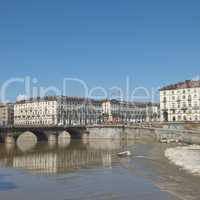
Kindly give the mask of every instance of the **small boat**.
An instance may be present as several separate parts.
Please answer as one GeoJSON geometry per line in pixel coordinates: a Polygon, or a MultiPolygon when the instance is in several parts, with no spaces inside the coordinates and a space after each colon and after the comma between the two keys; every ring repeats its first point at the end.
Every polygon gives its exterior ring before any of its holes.
{"type": "Polygon", "coordinates": [[[161,143],[168,143],[166,144],[174,143],[178,143],[180,141],[177,139],[169,139],[163,138],[165,139],[161,139],[160,142],[161,143]]]}
{"type": "Polygon", "coordinates": [[[162,138],[161,140],[160,138],[160,143],[168,143],[168,140],[166,138],[162,138]]]}
{"type": "Polygon", "coordinates": [[[131,156],[132,155],[130,151],[123,151],[125,152],[121,152],[117,154],[118,156],[122,157],[131,156]]]}

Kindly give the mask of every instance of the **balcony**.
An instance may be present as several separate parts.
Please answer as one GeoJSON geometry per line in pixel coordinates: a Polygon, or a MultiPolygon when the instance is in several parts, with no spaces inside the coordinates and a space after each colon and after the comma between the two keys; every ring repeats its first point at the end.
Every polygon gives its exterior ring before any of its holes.
{"type": "Polygon", "coordinates": [[[189,109],[185,106],[181,107],[181,110],[185,110],[189,109]]]}

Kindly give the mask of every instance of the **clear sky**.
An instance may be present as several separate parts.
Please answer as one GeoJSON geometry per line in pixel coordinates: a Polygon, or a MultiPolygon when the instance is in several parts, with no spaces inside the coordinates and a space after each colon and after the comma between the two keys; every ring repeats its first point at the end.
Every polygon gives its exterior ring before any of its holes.
{"type": "MultiPolygon", "coordinates": [[[[151,88],[186,79],[190,79],[200,75],[200,0],[0,0],[0,81],[1,85],[8,78],[29,76],[38,78],[38,85],[46,86],[61,86],[63,78],[68,77],[79,78],[85,81],[90,87],[99,86],[99,85],[107,88],[118,85],[124,88],[126,77],[130,77],[133,87],[140,86],[151,88]]],[[[16,84],[10,88],[9,95],[13,98],[19,93],[23,93],[20,88],[20,85],[16,84]]],[[[78,91],[74,90],[73,93],[78,95],[78,91]]]]}

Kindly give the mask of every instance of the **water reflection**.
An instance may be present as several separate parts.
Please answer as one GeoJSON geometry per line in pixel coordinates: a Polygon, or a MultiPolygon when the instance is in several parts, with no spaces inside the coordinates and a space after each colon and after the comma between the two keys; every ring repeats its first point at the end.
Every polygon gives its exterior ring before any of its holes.
{"type": "Polygon", "coordinates": [[[124,142],[107,140],[103,141],[90,141],[85,144],[83,142],[74,140],[60,140],[57,145],[54,143],[53,145],[48,143],[43,144],[39,144],[35,146],[31,144],[27,143],[21,144],[17,144],[17,146],[12,146],[9,150],[3,145],[1,145],[0,165],[6,167],[20,168],[23,169],[43,173],[52,173],[63,172],[69,170],[73,170],[78,169],[82,167],[103,166],[107,167],[111,167],[113,159],[116,154],[115,152],[124,146],[124,142]]]}
{"type": "Polygon", "coordinates": [[[68,138],[58,138],[58,146],[61,148],[65,148],[70,145],[70,140],[72,139],[68,138]]]}
{"type": "Polygon", "coordinates": [[[32,149],[36,146],[36,143],[33,141],[22,141],[24,142],[17,141],[17,146],[22,152],[26,152],[32,149]]]}
{"type": "Polygon", "coordinates": [[[123,146],[123,142],[120,140],[102,140],[104,141],[100,140],[88,140],[88,142],[84,144],[89,147],[88,148],[95,150],[105,150],[105,149],[109,151],[115,150],[118,149],[123,146]]]}
{"type": "Polygon", "coordinates": [[[49,140],[48,143],[48,145],[50,149],[54,149],[56,146],[56,140],[49,140]]]}
{"type": "Polygon", "coordinates": [[[2,180],[0,180],[0,191],[6,191],[11,190],[16,188],[16,185],[11,182],[6,181],[2,180]]]}
{"type": "MultiPolygon", "coordinates": [[[[153,143],[146,143],[143,141],[135,141],[97,140],[93,140],[85,142],[73,140],[69,141],[64,146],[57,143],[53,147],[46,143],[41,143],[31,149],[23,152],[19,147],[15,146],[6,147],[5,145],[0,145],[0,167],[6,167],[17,168],[33,172],[53,174],[64,172],[74,172],[70,174],[59,174],[51,177],[50,182],[44,175],[39,177],[45,178],[46,184],[38,183],[38,177],[33,175],[35,178],[39,193],[43,191],[49,190],[49,195],[53,198],[41,197],[37,197],[40,199],[56,199],[55,195],[54,186],[59,194],[60,199],[66,199],[66,195],[70,199],[132,199],[134,197],[140,199],[176,199],[199,200],[200,193],[199,188],[200,178],[187,173],[181,170],[177,167],[169,163],[164,156],[164,152],[168,145],[153,143]],[[126,158],[117,158],[116,153],[127,148],[132,151],[134,157],[126,158]],[[175,198],[166,198],[164,191],[168,192],[175,198]],[[78,170],[81,168],[92,168],[96,170],[78,170]],[[112,198],[104,194],[113,194],[112,198]],[[156,193],[155,187],[160,189],[156,193]],[[56,185],[51,185],[54,180],[56,185]],[[89,195],[96,195],[89,198],[89,195]],[[53,189],[48,189],[52,187],[53,189]]],[[[11,188],[15,185],[9,185],[9,180],[5,180],[0,176],[0,188],[11,188]]],[[[24,186],[21,191],[22,197],[28,186],[26,184],[32,175],[25,173],[24,186]]],[[[20,178],[15,180],[19,184],[22,177],[18,175],[20,178]]],[[[23,198],[17,199],[27,199],[27,195],[23,198]]],[[[28,191],[32,190],[32,184],[28,191]]],[[[9,199],[9,192],[7,200],[9,199]]]]}
{"type": "Polygon", "coordinates": [[[17,138],[17,146],[21,151],[25,152],[30,150],[36,146],[37,142],[37,137],[31,132],[28,131],[24,133],[17,138]]]}
{"type": "Polygon", "coordinates": [[[6,152],[8,152],[8,153],[13,151],[15,147],[15,143],[6,143],[5,146],[6,152]]]}

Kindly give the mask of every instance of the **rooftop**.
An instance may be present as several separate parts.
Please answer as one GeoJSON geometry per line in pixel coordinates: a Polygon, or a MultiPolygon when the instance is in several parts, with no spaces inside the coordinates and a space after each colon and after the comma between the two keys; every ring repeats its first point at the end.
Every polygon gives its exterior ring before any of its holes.
{"type": "Polygon", "coordinates": [[[90,98],[77,97],[61,96],[47,96],[43,97],[30,98],[22,100],[16,102],[16,104],[31,103],[35,102],[39,102],[54,101],[66,101],[64,100],[72,101],[87,102],[93,103],[97,103],[101,102],[99,100],[89,99],[90,98]]]}
{"type": "Polygon", "coordinates": [[[110,102],[114,104],[119,104],[128,105],[132,105],[136,107],[140,107],[153,106],[159,106],[159,103],[148,102],[144,102],[130,101],[119,100],[113,99],[106,99],[101,101],[106,102],[110,102]]]}
{"type": "Polygon", "coordinates": [[[38,102],[55,101],[70,101],[82,103],[85,104],[83,103],[101,104],[102,102],[106,102],[109,101],[114,104],[132,105],[136,107],[156,106],[157,106],[160,104],[148,102],[140,102],[122,101],[114,99],[101,99],[101,100],[85,98],[81,97],[77,97],[61,96],[45,96],[47,97],[42,97],[30,98],[22,100],[16,102],[16,104],[20,104],[29,103],[38,102]]]}
{"type": "Polygon", "coordinates": [[[172,84],[164,87],[160,89],[160,91],[171,90],[181,89],[192,88],[196,88],[200,87],[200,80],[184,80],[186,81],[175,83],[177,84],[172,84]]]}

